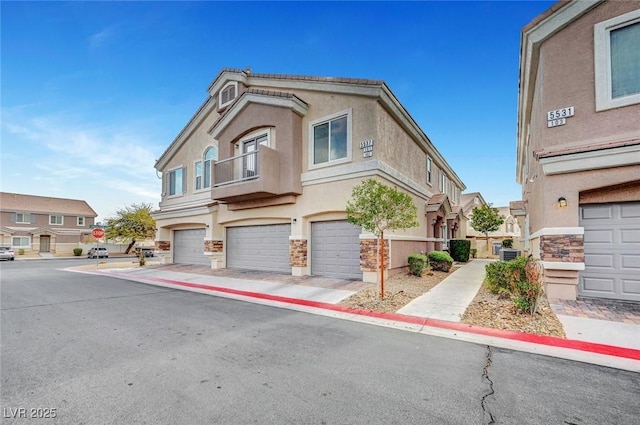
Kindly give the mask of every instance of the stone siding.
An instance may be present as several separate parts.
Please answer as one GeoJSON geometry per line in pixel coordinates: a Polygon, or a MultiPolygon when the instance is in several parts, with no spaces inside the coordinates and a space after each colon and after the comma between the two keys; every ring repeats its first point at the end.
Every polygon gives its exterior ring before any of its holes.
{"type": "Polygon", "coordinates": [[[156,241],[155,244],[157,250],[162,251],[169,251],[171,248],[171,242],[169,241],[156,241]]]}
{"type": "Polygon", "coordinates": [[[205,243],[205,252],[214,253],[219,253],[223,252],[223,241],[217,240],[206,240],[205,243]]]}
{"type": "Polygon", "coordinates": [[[543,235],[540,239],[540,246],[541,258],[543,261],[568,262],[584,263],[584,250],[583,235],[543,235]]]}
{"type": "Polygon", "coordinates": [[[289,241],[290,266],[295,267],[307,267],[308,249],[308,243],[306,239],[295,239],[289,241]]]}
{"type": "MultiPolygon", "coordinates": [[[[377,239],[362,239],[360,242],[360,266],[363,271],[377,271],[378,267],[377,258],[378,258],[377,243],[377,239]]],[[[385,257],[384,260],[384,269],[388,271],[390,262],[389,251],[389,240],[384,240],[385,257]]]]}

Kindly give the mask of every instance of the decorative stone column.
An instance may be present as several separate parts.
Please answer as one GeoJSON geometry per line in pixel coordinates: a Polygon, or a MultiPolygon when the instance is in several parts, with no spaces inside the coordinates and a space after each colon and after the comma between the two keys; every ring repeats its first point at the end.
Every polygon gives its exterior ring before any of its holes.
{"type": "Polygon", "coordinates": [[[160,259],[161,264],[166,264],[171,262],[171,242],[162,240],[163,241],[155,241],[155,247],[158,252],[158,255],[160,259]]]}
{"type": "Polygon", "coordinates": [[[540,236],[540,255],[543,262],[544,270],[544,281],[548,297],[575,300],[577,297],[577,291],[579,271],[584,269],[584,239],[583,234],[548,234],[540,236]]]}
{"type": "Polygon", "coordinates": [[[211,269],[219,269],[225,267],[224,254],[224,243],[222,239],[216,238],[206,239],[204,242],[204,249],[205,255],[210,256],[211,264],[211,269]]]}
{"type": "Polygon", "coordinates": [[[308,273],[308,240],[305,238],[294,238],[290,237],[289,242],[289,256],[290,258],[289,263],[292,268],[292,275],[297,276],[302,276],[308,273]]]}
{"type": "MultiPolygon", "coordinates": [[[[360,239],[360,267],[363,272],[363,281],[368,282],[377,282],[377,274],[379,270],[378,263],[378,244],[377,239],[360,239]]],[[[389,253],[389,241],[385,239],[383,242],[385,251],[384,260],[384,267],[385,279],[388,275],[390,258],[389,253]]]]}

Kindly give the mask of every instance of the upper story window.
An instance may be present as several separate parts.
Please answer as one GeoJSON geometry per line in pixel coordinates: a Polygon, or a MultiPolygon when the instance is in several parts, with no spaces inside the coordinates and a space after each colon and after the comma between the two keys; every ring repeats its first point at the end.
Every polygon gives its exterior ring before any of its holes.
{"type": "Polygon", "coordinates": [[[80,227],[84,227],[85,225],[85,217],[77,217],[77,226],[80,227]]]}
{"type": "Polygon", "coordinates": [[[186,180],[183,178],[184,174],[184,168],[181,167],[173,170],[169,171],[168,176],[168,195],[171,196],[179,195],[183,194],[186,190],[186,180]]]}
{"type": "Polygon", "coordinates": [[[212,170],[213,162],[218,159],[218,152],[216,147],[210,147],[204,152],[203,160],[195,162],[194,171],[194,177],[195,181],[194,184],[195,190],[199,190],[211,187],[212,177],[212,170]]]}
{"type": "Polygon", "coordinates": [[[233,101],[237,96],[238,86],[237,82],[230,82],[221,89],[219,96],[219,107],[223,107],[227,105],[233,101]]]}
{"type": "Polygon", "coordinates": [[[432,182],[432,161],[431,157],[427,156],[426,163],[426,171],[427,183],[431,184],[432,182]]]}
{"type": "Polygon", "coordinates": [[[52,225],[63,225],[64,221],[64,219],[62,215],[50,215],[49,218],[49,224],[52,225]]]}
{"type": "Polygon", "coordinates": [[[351,110],[347,110],[319,120],[314,121],[310,123],[310,142],[309,155],[310,159],[309,168],[316,166],[328,165],[338,163],[347,162],[351,160],[351,110]]]}
{"type": "Polygon", "coordinates": [[[441,171],[440,174],[439,186],[439,190],[441,193],[445,193],[446,188],[447,178],[444,172],[441,171]]]}
{"type": "Polygon", "coordinates": [[[31,223],[31,214],[29,213],[16,213],[15,218],[16,216],[15,223],[17,223],[27,224],[31,223]]]}
{"type": "Polygon", "coordinates": [[[639,9],[594,25],[594,41],[596,110],[598,111],[640,103],[640,47],[640,9],[639,9]]]}

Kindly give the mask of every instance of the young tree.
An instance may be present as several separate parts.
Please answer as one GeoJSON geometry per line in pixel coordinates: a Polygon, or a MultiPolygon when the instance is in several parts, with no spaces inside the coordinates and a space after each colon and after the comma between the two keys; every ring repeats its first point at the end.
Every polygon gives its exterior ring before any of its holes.
{"type": "Polygon", "coordinates": [[[156,226],[155,220],[151,216],[152,206],[149,204],[142,203],[140,204],[134,204],[116,211],[116,217],[107,219],[105,234],[106,239],[118,239],[131,242],[124,253],[129,253],[129,252],[137,240],[144,239],[155,238],[156,226]]]}
{"type": "Polygon", "coordinates": [[[396,189],[385,185],[373,179],[366,179],[352,190],[352,200],[348,201],[346,209],[347,220],[351,223],[362,227],[376,236],[378,249],[377,261],[380,274],[380,297],[384,299],[384,241],[384,231],[388,230],[405,229],[418,226],[417,217],[417,209],[410,196],[400,192],[396,189]]]}
{"type": "Polygon", "coordinates": [[[476,230],[484,234],[487,242],[487,250],[489,253],[489,241],[488,234],[499,229],[502,224],[504,223],[505,217],[499,213],[499,209],[492,207],[490,203],[489,205],[483,205],[479,207],[474,207],[472,211],[471,226],[476,230]]]}

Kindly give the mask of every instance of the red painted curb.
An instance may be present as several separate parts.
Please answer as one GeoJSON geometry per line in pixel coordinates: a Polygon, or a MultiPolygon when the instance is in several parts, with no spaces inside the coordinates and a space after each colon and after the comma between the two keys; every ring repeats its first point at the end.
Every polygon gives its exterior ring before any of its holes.
{"type": "MultiPolygon", "coordinates": [[[[136,276],[136,278],[178,286],[201,289],[213,292],[217,292],[286,303],[327,310],[412,324],[494,337],[556,347],[564,348],[637,360],[640,360],[640,350],[582,341],[565,339],[549,336],[544,336],[506,330],[488,328],[441,320],[391,313],[384,313],[366,310],[360,310],[333,304],[240,290],[228,288],[148,276],[136,276]]],[[[130,278],[130,276],[120,273],[98,272],[98,273],[126,278],[130,278]]]]}

